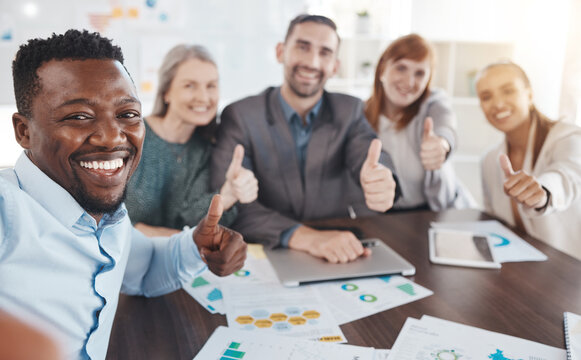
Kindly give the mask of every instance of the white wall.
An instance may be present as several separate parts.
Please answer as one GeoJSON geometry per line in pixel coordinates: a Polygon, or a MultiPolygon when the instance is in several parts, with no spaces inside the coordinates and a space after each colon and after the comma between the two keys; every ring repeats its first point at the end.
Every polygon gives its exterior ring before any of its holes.
{"type": "Polygon", "coordinates": [[[21,151],[21,149],[14,139],[14,135],[11,118],[16,109],[14,105],[0,105],[0,169],[4,167],[12,166],[16,160],[21,151]]]}
{"type": "MultiPolygon", "coordinates": [[[[135,20],[114,20],[104,33],[124,49],[127,67],[138,85],[146,114],[151,110],[152,92],[144,92],[141,86],[145,80],[155,80],[155,71],[167,49],[179,42],[198,43],[207,46],[216,58],[220,70],[222,105],[259,91],[269,85],[280,84],[282,72],[274,57],[274,45],[283,38],[289,19],[306,9],[322,13],[336,19],[341,34],[347,36],[354,33],[355,12],[366,9],[372,12],[372,32],[382,38],[392,38],[408,31],[416,32],[432,40],[510,42],[515,44],[514,60],[523,66],[531,78],[536,102],[540,109],[551,117],[558,118],[562,75],[565,53],[568,24],[574,18],[570,13],[571,3],[579,0],[485,0],[476,1],[454,0],[363,0],[356,2],[345,0],[158,0],[158,4],[171,6],[170,15],[178,19],[166,27],[154,21],[135,20]]],[[[144,0],[32,0],[20,1],[0,0],[0,31],[9,26],[13,28],[14,40],[10,43],[0,41],[0,166],[14,163],[14,154],[20,151],[13,138],[10,118],[14,105],[10,65],[19,45],[30,38],[47,36],[54,32],[60,33],[71,27],[81,28],[89,26],[87,11],[97,14],[111,12],[112,4],[120,4],[125,8],[138,5],[143,6],[144,0]],[[39,14],[35,17],[25,16],[23,6],[29,3],[36,4],[39,14]]]]}
{"type": "Polygon", "coordinates": [[[536,105],[551,118],[558,118],[562,76],[571,6],[571,0],[497,0],[475,1],[453,0],[413,0],[412,17],[412,30],[430,39],[494,42],[512,42],[515,46],[514,61],[523,67],[531,79],[536,105]]]}
{"type": "MultiPolygon", "coordinates": [[[[154,21],[111,20],[104,34],[122,48],[126,59],[125,64],[138,86],[144,114],[148,114],[151,109],[153,93],[144,92],[140,85],[147,78],[156,78],[156,69],[168,49],[181,42],[196,43],[206,46],[214,56],[220,69],[221,106],[242,97],[257,93],[267,86],[281,84],[282,72],[275,58],[275,46],[278,41],[282,42],[289,20],[306,9],[305,1],[265,0],[157,0],[158,5],[168,4],[174,9],[170,16],[179,17],[176,22],[166,26],[154,21]]],[[[11,63],[19,45],[32,38],[51,36],[51,32],[61,33],[70,28],[87,28],[89,24],[88,12],[99,14],[111,13],[112,4],[121,4],[124,11],[135,5],[143,6],[144,0],[54,0],[46,1],[36,0],[18,1],[0,0],[0,32],[9,25],[13,30],[13,42],[0,41],[0,167],[13,164],[20,149],[12,136],[11,115],[15,110],[11,70],[11,63]],[[37,5],[38,16],[30,17],[25,14],[24,7],[29,3],[37,5]]]]}
{"type": "MultiPolygon", "coordinates": [[[[223,99],[229,101],[259,91],[268,85],[280,83],[281,73],[275,58],[274,47],[283,37],[289,20],[306,8],[303,1],[246,0],[242,1],[226,0],[158,0],[158,4],[168,2],[177,5],[181,20],[166,26],[155,22],[123,20],[112,20],[104,33],[123,49],[126,59],[126,65],[138,85],[144,72],[142,68],[144,63],[158,64],[169,47],[181,42],[197,43],[207,46],[217,60],[220,72],[223,99]],[[142,58],[142,54],[153,58],[142,58]]],[[[87,10],[97,13],[110,12],[112,0],[54,0],[48,1],[28,0],[38,5],[38,16],[33,18],[25,16],[22,9],[26,2],[0,0],[0,14],[9,14],[14,20],[14,40],[12,45],[0,45],[0,105],[13,103],[10,64],[20,44],[31,38],[48,36],[53,32],[60,33],[69,28],[83,28],[88,26],[87,10]]],[[[122,8],[127,9],[136,0],[124,0],[116,3],[127,4],[122,8]]]]}
{"type": "MultiPolygon", "coordinates": [[[[413,0],[411,30],[433,41],[455,41],[471,43],[494,44],[506,44],[513,49],[513,61],[522,66],[530,78],[532,85],[535,104],[540,110],[553,119],[561,118],[560,103],[565,57],[567,50],[567,36],[571,7],[571,0],[499,0],[476,1],[454,0],[413,0]]],[[[458,176],[466,185],[481,206],[483,202],[481,189],[480,158],[492,145],[498,143],[504,136],[488,124],[479,108],[477,99],[468,100],[454,103],[454,109],[458,118],[458,150],[452,161],[458,176]]],[[[489,59],[498,55],[488,53],[480,54],[475,51],[464,55],[464,68],[482,67],[490,61],[496,61],[501,59],[489,59]]],[[[466,82],[464,77],[455,80],[466,82]]],[[[480,49],[488,47],[484,44],[480,49]]]]}

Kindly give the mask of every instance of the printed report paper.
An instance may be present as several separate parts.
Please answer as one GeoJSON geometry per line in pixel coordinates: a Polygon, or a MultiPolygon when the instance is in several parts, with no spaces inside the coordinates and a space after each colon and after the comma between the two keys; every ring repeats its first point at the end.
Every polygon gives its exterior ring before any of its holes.
{"type": "Polygon", "coordinates": [[[337,360],[379,360],[386,359],[387,350],[378,350],[376,358],[376,350],[372,348],[341,344],[331,344],[273,335],[265,334],[258,336],[251,331],[222,327],[218,327],[194,359],[198,360],[217,359],[234,360],[238,359],[245,360],[326,360],[330,359],[337,360]]]}
{"type": "Polygon", "coordinates": [[[226,314],[228,325],[234,328],[254,333],[254,336],[262,336],[262,334],[273,334],[327,342],[346,342],[344,335],[328,307],[313,288],[303,286],[292,288],[285,287],[278,283],[257,283],[233,284],[224,288],[224,302],[226,306],[226,314]]]}
{"type": "Polygon", "coordinates": [[[423,287],[404,277],[397,275],[392,276],[387,276],[361,279],[354,279],[342,281],[334,281],[311,285],[329,307],[338,323],[343,324],[423,298],[432,295],[432,291],[423,287]]]}
{"type": "Polygon", "coordinates": [[[581,316],[577,314],[569,312],[565,312],[564,315],[565,337],[567,349],[568,357],[569,360],[581,360],[581,316]]]}
{"type": "Polygon", "coordinates": [[[211,313],[216,313],[225,314],[225,306],[223,300],[223,288],[231,284],[248,283],[261,283],[276,282],[277,280],[274,270],[267,259],[261,245],[255,244],[248,244],[248,248],[247,257],[244,265],[241,269],[226,277],[219,277],[208,270],[199,276],[188,281],[182,284],[182,288],[211,313]]]}
{"type": "Polygon", "coordinates": [[[566,350],[515,337],[461,324],[424,315],[420,321],[411,317],[407,319],[390,352],[387,360],[450,359],[473,360],[566,360],[566,350]]]}

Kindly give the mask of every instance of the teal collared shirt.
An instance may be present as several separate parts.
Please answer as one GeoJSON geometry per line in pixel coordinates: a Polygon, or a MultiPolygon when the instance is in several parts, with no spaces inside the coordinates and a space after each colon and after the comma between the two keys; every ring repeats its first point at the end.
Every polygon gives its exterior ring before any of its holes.
{"type": "Polygon", "coordinates": [[[314,121],[322,106],[322,97],[309,112],[306,117],[304,122],[298,114],[284,99],[280,93],[279,95],[279,99],[284,117],[288,123],[295,142],[295,148],[302,181],[304,187],[304,177],[307,149],[312,133],[313,125],[314,121]]]}
{"type": "MultiPolygon", "coordinates": [[[[312,133],[313,125],[314,121],[322,106],[322,97],[309,112],[306,117],[304,122],[298,114],[284,99],[280,93],[279,95],[279,99],[284,117],[288,124],[295,142],[295,148],[302,181],[304,187],[305,175],[305,169],[307,150],[312,133]]],[[[300,225],[296,225],[281,232],[280,241],[282,247],[287,247],[291,236],[300,225]]]]}

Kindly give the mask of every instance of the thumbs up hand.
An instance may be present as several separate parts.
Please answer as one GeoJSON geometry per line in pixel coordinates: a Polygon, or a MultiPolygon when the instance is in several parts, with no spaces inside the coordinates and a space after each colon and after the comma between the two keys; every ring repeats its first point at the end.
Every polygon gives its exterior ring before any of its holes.
{"type": "Polygon", "coordinates": [[[380,140],[374,139],[371,143],[368,152],[367,157],[364,162],[360,172],[360,181],[365,197],[367,207],[372,210],[380,212],[385,212],[393,206],[396,184],[390,169],[379,163],[382,145],[380,140]]]}
{"type": "Polygon", "coordinates": [[[545,207],[548,201],[548,193],[536,179],[532,176],[523,171],[514,172],[510,159],[506,154],[501,154],[499,157],[500,166],[505,176],[504,187],[505,193],[515,201],[528,207],[538,209],[545,207]]]}
{"type": "Polygon", "coordinates": [[[506,154],[501,154],[499,157],[499,161],[501,168],[502,169],[506,179],[507,179],[513,175],[514,175],[514,171],[510,160],[506,154]]]}
{"type": "Polygon", "coordinates": [[[450,151],[450,146],[446,140],[433,132],[433,121],[431,117],[427,117],[424,123],[424,129],[421,146],[420,157],[424,169],[428,171],[439,169],[445,161],[447,153],[450,151]]]}
{"type": "Polygon", "coordinates": [[[224,209],[222,203],[221,196],[217,194],[212,199],[207,215],[200,221],[193,234],[193,239],[198,247],[201,256],[204,261],[212,272],[220,276],[226,276],[238,270],[243,266],[246,256],[246,245],[241,234],[218,224],[224,209]]]}
{"type": "Polygon", "coordinates": [[[234,150],[232,160],[228,168],[225,176],[226,180],[219,193],[224,197],[222,199],[225,209],[228,209],[238,201],[242,203],[249,203],[255,200],[258,194],[258,182],[252,171],[243,167],[242,164],[244,157],[244,147],[238,143],[234,150]]]}

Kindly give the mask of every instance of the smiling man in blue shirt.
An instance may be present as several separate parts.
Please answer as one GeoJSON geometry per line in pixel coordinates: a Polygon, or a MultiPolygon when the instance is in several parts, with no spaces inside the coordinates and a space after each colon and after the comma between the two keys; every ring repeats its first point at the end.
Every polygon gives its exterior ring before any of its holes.
{"type": "Polygon", "coordinates": [[[10,313],[28,313],[53,325],[63,338],[68,358],[104,359],[120,290],[129,294],[151,296],[161,295],[178,289],[182,280],[207,268],[219,275],[227,275],[240,268],[245,260],[246,246],[241,235],[217,224],[222,212],[221,201],[213,201],[206,218],[194,229],[166,238],[150,239],[133,229],[123,202],[127,183],[139,162],[145,130],[135,86],[123,64],[121,49],[97,34],[70,30],[63,35],[31,40],[20,48],[13,63],[14,86],[18,112],[12,116],[16,139],[25,150],[13,168],[0,172],[0,309],[10,313]]]}

